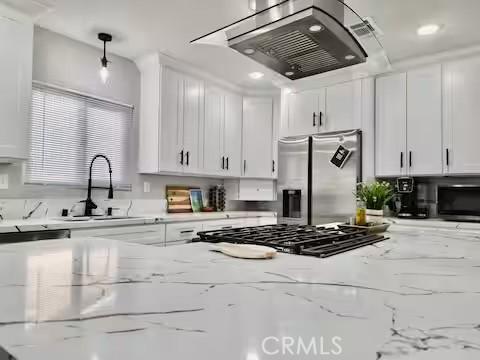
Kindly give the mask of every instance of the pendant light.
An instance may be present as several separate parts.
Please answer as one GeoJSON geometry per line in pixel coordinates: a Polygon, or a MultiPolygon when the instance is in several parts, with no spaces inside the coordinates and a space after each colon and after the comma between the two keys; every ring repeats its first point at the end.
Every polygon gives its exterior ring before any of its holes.
{"type": "Polygon", "coordinates": [[[106,43],[112,41],[112,35],[105,33],[99,33],[98,35],[98,39],[104,43],[103,51],[104,50],[103,56],[101,59],[101,66],[100,75],[101,79],[104,84],[107,82],[109,76],[109,72],[107,68],[109,62],[106,57],[106,43]]]}

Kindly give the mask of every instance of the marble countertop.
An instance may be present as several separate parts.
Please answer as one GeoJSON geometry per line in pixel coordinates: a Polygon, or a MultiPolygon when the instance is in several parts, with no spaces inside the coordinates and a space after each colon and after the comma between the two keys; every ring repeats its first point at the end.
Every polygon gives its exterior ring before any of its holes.
{"type": "Polygon", "coordinates": [[[158,248],[93,238],[48,241],[0,246],[0,322],[0,346],[19,360],[76,360],[169,359],[180,360],[203,359],[214,360],[315,359],[328,358],[356,360],[394,359],[425,360],[478,359],[480,355],[480,232],[451,229],[436,230],[393,225],[388,234],[390,240],[325,259],[283,254],[272,260],[240,260],[210,251],[210,244],[198,243],[168,248],[158,248]]]}
{"type": "Polygon", "coordinates": [[[229,211],[225,212],[199,213],[177,214],[170,214],[166,213],[133,215],[129,218],[125,219],[107,220],[69,221],[65,221],[58,218],[41,218],[24,220],[20,219],[13,219],[0,221],[0,233],[23,232],[49,230],[89,228],[90,228],[150,224],[154,224],[195,221],[214,220],[259,217],[267,217],[276,216],[276,212],[254,211],[229,211]]]}

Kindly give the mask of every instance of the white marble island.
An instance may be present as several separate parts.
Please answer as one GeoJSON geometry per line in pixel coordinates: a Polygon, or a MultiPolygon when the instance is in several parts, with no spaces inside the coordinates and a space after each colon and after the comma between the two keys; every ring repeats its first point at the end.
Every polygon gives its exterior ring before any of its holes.
{"type": "Polygon", "coordinates": [[[479,359],[480,353],[480,232],[411,228],[394,225],[388,235],[391,240],[326,259],[282,254],[270,261],[239,260],[209,251],[209,245],[200,243],[168,248],[158,248],[92,238],[50,241],[1,246],[0,254],[0,346],[18,360],[68,359],[72,360],[165,359],[177,360],[204,359],[214,360],[313,359],[479,359]]]}

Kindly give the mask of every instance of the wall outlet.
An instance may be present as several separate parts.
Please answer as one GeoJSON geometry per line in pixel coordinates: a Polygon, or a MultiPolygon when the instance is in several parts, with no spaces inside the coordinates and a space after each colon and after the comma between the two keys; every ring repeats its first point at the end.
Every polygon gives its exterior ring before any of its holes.
{"type": "Polygon", "coordinates": [[[5,190],[8,189],[8,174],[0,174],[0,188],[1,190],[5,190]]]}
{"type": "Polygon", "coordinates": [[[150,182],[144,182],[144,193],[149,193],[151,190],[151,186],[150,182]]]}

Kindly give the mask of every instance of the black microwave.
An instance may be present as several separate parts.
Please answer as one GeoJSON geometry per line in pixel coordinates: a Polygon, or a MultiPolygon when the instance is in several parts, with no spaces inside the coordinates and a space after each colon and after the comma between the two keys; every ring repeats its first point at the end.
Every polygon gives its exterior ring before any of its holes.
{"type": "Polygon", "coordinates": [[[474,185],[450,185],[446,186],[437,186],[437,212],[439,217],[447,220],[468,221],[480,221],[480,186],[474,185]]]}

